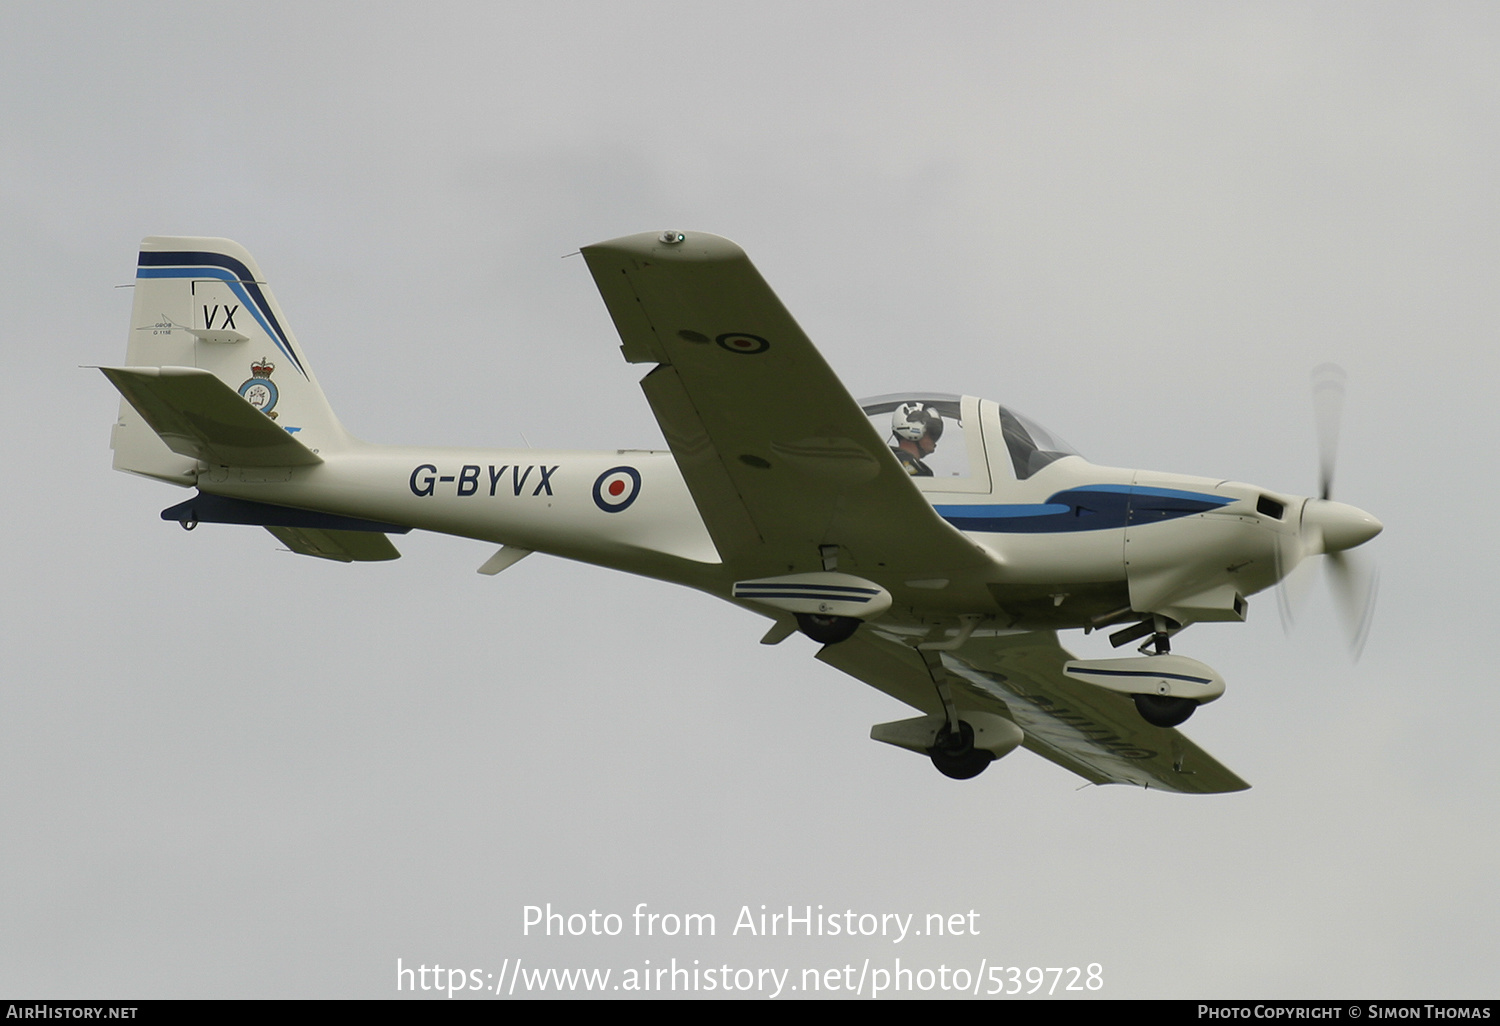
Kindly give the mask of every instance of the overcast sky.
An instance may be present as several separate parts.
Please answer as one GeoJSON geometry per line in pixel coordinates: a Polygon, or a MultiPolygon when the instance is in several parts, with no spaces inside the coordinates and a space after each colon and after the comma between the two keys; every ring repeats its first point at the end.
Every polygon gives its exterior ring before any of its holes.
{"type": "Polygon", "coordinates": [[[396,997],[397,963],[500,974],[506,964],[624,970],[669,964],[758,969],[1102,966],[1103,997],[1495,997],[1500,702],[1486,658],[1498,546],[1490,529],[1500,306],[1500,10],[1490,3],[760,3],[257,3],[8,3],[0,11],[0,285],[6,511],[0,668],[0,995],[62,997],[396,997]],[[91,366],[123,361],[137,244],[147,234],[230,236],[254,253],[346,427],[371,442],[603,448],[662,445],[577,247],[662,227],[711,231],[739,241],[856,396],[910,389],[970,392],[1016,405],[1099,463],[1200,474],[1304,494],[1317,488],[1309,372],[1333,360],[1349,377],[1337,495],[1380,516],[1381,602],[1362,661],[1350,663],[1324,589],[1314,588],[1287,637],[1270,593],[1252,600],[1248,623],[1193,627],[1173,647],[1220,670],[1229,692],[1184,729],[1254,789],[1206,799],[1093,786],[1024,751],[961,784],[866,734],[905,707],[815,661],[807,638],[761,647],[762,619],[667,585],[537,555],[494,578],[474,574],[491,547],[412,533],[395,563],[348,566],[284,553],[264,530],[208,525],[189,536],[157,516],[185,492],[111,471],[108,435],[118,396],[91,366]],[[784,939],[730,933],[740,908],[977,915],[978,937],[784,939]],[[523,936],[525,906],[626,915],[619,938],[523,936]],[[629,912],[714,913],[715,938],[635,938],[629,912]]]}

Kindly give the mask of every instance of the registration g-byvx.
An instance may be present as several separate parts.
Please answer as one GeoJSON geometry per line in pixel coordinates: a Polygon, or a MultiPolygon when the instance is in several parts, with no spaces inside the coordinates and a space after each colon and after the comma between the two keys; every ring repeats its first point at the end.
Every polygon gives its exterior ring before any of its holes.
{"type": "Polygon", "coordinates": [[[1173,728],[1225,690],[1215,670],[1171,650],[1171,637],[1193,622],[1243,620],[1248,597],[1275,584],[1308,556],[1330,554],[1334,571],[1348,569],[1346,552],[1382,530],[1375,517],[1329,498],[1330,466],[1316,499],[1213,479],[1095,466],[1018,412],[984,399],[912,392],[855,401],[741,250],[719,236],[671,231],[630,236],[581,250],[632,362],[650,365],[641,385],[667,440],[665,452],[439,449],[363,444],[341,427],[253,258],[235,242],[209,238],[146,238],[139,255],[126,366],[102,368],[124,398],[112,437],[115,468],[197,490],[161,515],[191,528],[202,522],[262,525],[294,552],[340,561],[396,559],[390,536],[421,528],[500,545],[478,571],[493,575],[537,551],[687,585],[769,618],[766,645],[800,632],[820,644],[815,657],[911,705],[922,715],[873,727],[871,737],[928,756],[945,775],[966,779],[1021,745],[1087,779],[1193,793],[1231,792],[1249,786],[1173,728]],[[1109,630],[1116,647],[1139,641],[1141,655],[1077,661],[1058,644],[1059,629],[1109,630]]]}

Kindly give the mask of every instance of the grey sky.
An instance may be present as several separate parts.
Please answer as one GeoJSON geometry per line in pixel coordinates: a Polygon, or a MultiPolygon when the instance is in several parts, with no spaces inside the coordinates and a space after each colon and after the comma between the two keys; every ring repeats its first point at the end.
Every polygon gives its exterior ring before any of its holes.
{"type": "Polygon", "coordinates": [[[759,967],[1103,965],[1105,997],[1494,997],[1499,915],[1494,867],[1500,703],[1481,661],[1498,548],[1488,529],[1500,297],[1500,10],[1488,4],[761,4],[258,4],[7,4],[0,17],[0,285],[7,510],[0,662],[0,994],[50,996],[393,997],[396,961],[499,972],[501,962],[624,969],[671,960],[759,967]],[[668,227],[712,231],[740,242],[856,395],[912,388],[970,392],[1015,404],[1100,463],[1221,476],[1305,494],[1317,481],[1308,372],[1333,360],[1350,374],[1337,495],[1380,516],[1381,605],[1361,664],[1348,663],[1323,589],[1310,595],[1290,638],[1265,594],[1245,625],[1194,627],[1175,647],[1222,672],[1230,691],[1185,731],[1255,786],[1248,794],[1204,799],[1094,787],[1022,751],[965,785],[865,735],[903,707],[817,662],[806,639],[759,647],[762,621],[684,590],[537,556],[492,579],[473,573],[492,550],[471,542],[411,534],[394,564],[344,566],[285,554],[263,530],[207,526],[190,536],[156,518],[183,493],[108,469],[114,390],[88,366],[122,360],[136,247],[144,234],[227,235],[253,251],[345,425],[371,442],[604,448],[660,445],[658,432],[576,248],[621,234],[668,227]],[[728,936],[741,905],[907,913],[979,911],[980,937],[793,941],[728,936]],[[523,938],[521,908],[549,902],[561,910],[714,912],[713,940],[523,938]]]}

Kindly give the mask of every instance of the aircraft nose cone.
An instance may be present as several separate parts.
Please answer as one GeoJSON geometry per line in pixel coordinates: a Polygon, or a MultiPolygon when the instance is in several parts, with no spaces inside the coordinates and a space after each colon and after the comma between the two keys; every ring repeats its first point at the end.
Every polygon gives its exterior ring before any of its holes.
{"type": "Polygon", "coordinates": [[[1358,546],[1379,534],[1383,529],[1383,524],[1371,514],[1350,505],[1330,500],[1309,499],[1303,509],[1303,530],[1311,529],[1322,539],[1322,551],[1326,553],[1338,552],[1358,546]]]}

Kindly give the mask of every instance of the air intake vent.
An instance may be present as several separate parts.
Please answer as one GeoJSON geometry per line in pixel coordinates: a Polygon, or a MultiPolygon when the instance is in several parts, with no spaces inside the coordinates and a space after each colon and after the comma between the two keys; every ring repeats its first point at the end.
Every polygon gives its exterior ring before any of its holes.
{"type": "Polygon", "coordinates": [[[1262,495],[1257,502],[1257,513],[1279,520],[1283,518],[1286,509],[1284,504],[1266,495],[1262,495]]]}

